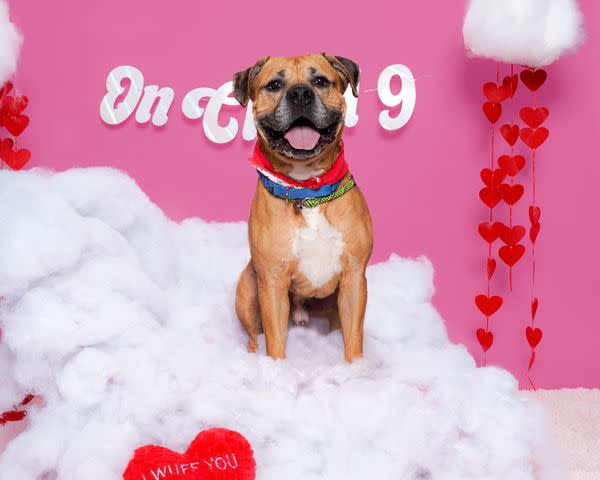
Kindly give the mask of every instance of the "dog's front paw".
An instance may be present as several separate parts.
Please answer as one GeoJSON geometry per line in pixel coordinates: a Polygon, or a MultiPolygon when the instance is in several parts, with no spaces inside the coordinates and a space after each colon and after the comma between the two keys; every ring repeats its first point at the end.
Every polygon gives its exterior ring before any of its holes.
{"type": "Polygon", "coordinates": [[[292,319],[295,325],[306,326],[309,324],[309,315],[308,310],[301,305],[292,305],[292,319]]]}

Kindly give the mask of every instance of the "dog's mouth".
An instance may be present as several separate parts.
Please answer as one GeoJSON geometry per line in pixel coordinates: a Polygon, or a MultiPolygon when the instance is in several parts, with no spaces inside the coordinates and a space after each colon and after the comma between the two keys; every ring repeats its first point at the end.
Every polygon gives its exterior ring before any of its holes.
{"type": "Polygon", "coordinates": [[[301,116],[294,121],[286,128],[282,130],[276,129],[269,125],[267,121],[260,122],[260,126],[265,135],[270,147],[283,153],[287,156],[297,159],[304,159],[312,157],[320,153],[324,146],[334,141],[336,137],[337,130],[340,122],[340,118],[336,118],[327,126],[323,128],[318,128],[310,119],[301,116]]]}

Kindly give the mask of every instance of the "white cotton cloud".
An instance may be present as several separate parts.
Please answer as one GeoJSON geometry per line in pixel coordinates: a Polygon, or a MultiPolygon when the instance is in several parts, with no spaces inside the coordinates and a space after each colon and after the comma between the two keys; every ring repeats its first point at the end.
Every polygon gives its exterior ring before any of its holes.
{"type": "Polygon", "coordinates": [[[4,84],[15,72],[20,49],[22,41],[22,36],[17,30],[14,24],[10,22],[8,5],[6,0],[0,0],[0,85],[4,84]]]}
{"type": "Polygon", "coordinates": [[[566,52],[574,50],[583,39],[583,19],[576,0],[469,0],[463,31],[465,47],[472,55],[490,58],[510,64],[518,64],[533,67],[541,67],[551,64],[566,52]]]}
{"type": "Polygon", "coordinates": [[[135,448],[154,442],[182,452],[201,429],[219,426],[240,431],[252,443],[257,462],[257,478],[301,480],[388,478],[416,479],[557,480],[563,478],[550,450],[547,420],[534,402],[519,397],[515,379],[503,369],[477,367],[464,347],[450,344],[442,320],[432,305],[433,267],[426,259],[408,260],[396,256],[368,268],[369,298],[365,326],[365,359],[351,365],[344,363],[341,332],[328,333],[325,325],[314,318],[311,328],[290,328],[287,361],[272,361],[263,352],[252,354],[246,352],[247,339],[234,313],[235,283],[249,255],[245,223],[218,224],[191,218],[179,224],[169,221],[130,178],[112,169],[75,169],[54,175],[43,171],[0,172],[0,290],[5,299],[0,305],[0,379],[0,411],[18,402],[30,390],[45,398],[30,410],[28,429],[10,442],[0,457],[0,479],[113,480],[120,477],[135,448]]]}

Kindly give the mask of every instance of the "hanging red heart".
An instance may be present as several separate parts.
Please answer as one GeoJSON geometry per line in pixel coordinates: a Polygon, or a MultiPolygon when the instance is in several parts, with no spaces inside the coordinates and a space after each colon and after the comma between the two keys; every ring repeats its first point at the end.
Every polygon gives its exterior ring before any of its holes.
{"type": "Polygon", "coordinates": [[[549,110],[545,107],[541,107],[533,108],[529,107],[525,107],[520,109],[520,116],[524,123],[533,129],[535,129],[542,125],[547,118],[549,114],[549,110]]]}
{"type": "Polygon", "coordinates": [[[543,70],[536,70],[526,69],[521,72],[520,77],[523,83],[530,91],[534,92],[538,90],[545,82],[547,78],[547,73],[543,70]]]}
{"type": "Polygon", "coordinates": [[[533,297],[531,304],[531,311],[532,321],[534,320],[536,315],[539,304],[538,298],[537,297],[533,297]]]}
{"type": "Polygon", "coordinates": [[[541,227],[541,226],[540,222],[536,223],[530,227],[530,240],[532,244],[535,244],[538,235],[541,227]]]}
{"type": "Polygon", "coordinates": [[[29,117],[25,115],[14,115],[6,112],[3,116],[3,123],[6,128],[12,135],[16,137],[20,135],[27,127],[29,123],[29,117]]]}
{"type": "Polygon", "coordinates": [[[483,222],[478,225],[478,230],[482,238],[488,243],[493,243],[501,234],[505,227],[503,223],[499,222],[494,222],[492,225],[488,222],[483,222]]]}
{"type": "Polygon", "coordinates": [[[526,232],[525,228],[522,226],[516,225],[512,227],[505,227],[500,235],[500,237],[506,245],[516,245],[524,236],[526,232]]]}
{"type": "Polygon", "coordinates": [[[498,193],[497,194],[497,189],[493,189],[489,187],[485,187],[479,191],[479,195],[484,204],[488,206],[489,208],[493,208],[499,203],[501,199],[498,193]]]}
{"type": "Polygon", "coordinates": [[[14,143],[12,139],[4,139],[0,144],[0,157],[12,170],[20,170],[27,164],[31,157],[30,151],[26,149],[14,150],[14,143]]]}
{"type": "Polygon", "coordinates": [[[519,78],[517,74],[515,74],[511,76],[506,76],[503,80],[503,85],[504,87],[509,89],[511,98],[514,97],[518,87],[518,80],[519,78]]]}
{"type": "Polygon", "coordinates": [[[9,114],[18,115],[24,111],[28,104],[28,97],[23,95],[14,97],[7,94],[2,100],[2,109],[4,114],[11,113],[9,114]]]}
{"type": "Polygon", "coordinates": [[[511,96],[511,91],[510,84],[508,85],[504,84],[500,85],[492,82],[487,82],[489,83],[484,84],[483,89],[484,94],[489,102],[497,104],[501,103],[507,99],[511,96]]]}
{"type": "Polygon", "coordinates": [[[515,145],[518,140],[519,136],[519,125],[504,124],[500,128],[500,132],[505,140],[511,147],[515,145]]]}
{"type": "Polygon", "coordinates": [[[501,198],[509,205],[514,205],[522,196],[524,192],[524,188],[521,184],[516,184],[512,185],[504,183],[498,186],[498,193],[501,198]]]}
{"type": "Polygon", "coordinates": [[[502,305],[503,301],[502,297],[498,296],[493,296],[489,297],[485,295],[481,294],[475,297],[475,302],[478,308],[486,317],[490,317],[499,310],[502,305]]]}
{"type": "Polygon", "coordinates": [[[495,124],[500,117],[502,112],[502,108],[499,103],[485,102],[483,105],[483,111],[486,117],[491,124],[495,124]]]}
{"type": "Polygon", "coordinates": [[[491,279],[495,271],[496,267],[496,263],[495,259],[491,258],[490,257],[487,261],[487,273],[488,279],[491,279]]]}
{"type": "Polygon", "coordinates": [[[524,157],[521,155],[515,155],[511,156],[507,155],[503,155],[498,158],[498,163],[504,173],[509,176],[512,177],[516,176],[523,168],[526,162],[524,157]]]}
{"type": "Polygon", "coordinates": [[[520,245],[512,245],[504,246],[500,247],[499,252],[498,252],[501,259],[510,267],[514,266],[521,258],[525,252],[525,246],[518,244],[520,245]]]}
{"type": "Polygon", "coordinates": [[[530,204],[528,214],[529,212],[529,218],[532,225],[538,224],[541,216],[541,212],[540,207],[531,205],[530,204]]]}
{"type": "Polygon", "coordinates": [[[523,142],[531,149],[535,149],[539,147],[545,142],[548,137],[549,133],[548,129],[543,127],[533,130],[529,128],[524,128],[520,130],[520,137],[523,142]]]}
{"type": "Polygon", "coordinates": [[[485,185],[489,187],[496,187],[500,185],[504,179],[505,179],[506,175],[501,169],[497,169],[492,172],[492,170],[488,168],[483,168],[480,173],[481,178],[485,185]]]}
{"type": "Polygon", "coordinates": [[[123,480],[145,480],[164,478],[175,480],[254,480],[256,467],[252,449],[248,442],[241,434],[227,429],[216,428],[203,431],[193,440],[185,453],[181,454],[160,446],[150,445],[136,449],[134,457],[129,463],[123,474],[123,480]]]}
{"type": "Polygon", "coordinates": [[[476,332],[476,337],[482,349],[486,352],[490,349],[493,343],[493,336],[492,332],[479,328],[476,332]]]}
{"type": "Polygon", "coordinates": [[[526,337],[529,344],[533,349],[537,347],[537,346],[540,342],[542,338],[543,334],[542,330],[538,328],[533,328],[529,326],[526,329],[526,337]]]}
{"type": "Polygon", "coordinates": [[[535,351],[532,351],[531,354],[528,369],[530,371],[534,363],[536,358],[536,354],[535,351]]]}

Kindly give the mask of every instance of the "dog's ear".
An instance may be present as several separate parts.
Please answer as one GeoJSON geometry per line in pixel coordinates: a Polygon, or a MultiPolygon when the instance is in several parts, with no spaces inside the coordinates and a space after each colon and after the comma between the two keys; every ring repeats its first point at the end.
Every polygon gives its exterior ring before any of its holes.
{"type": "Polygon", "coordinates": [[[358,98],[358,91],[357,87],[359,82],[360,72],[358,65],[354,62],[346,58],[338,56],[330,56],[323,52],[323,55],[342,77],[345,83],[345,86],[350,85],[354,96],[358,98]]]}
{"type": "Polygon", "coordinates": [[[255,65],[243,71],[236,73],[233,78],[234,98],[244,107],[246,106],[249,100],[254,100],[251,98],[253,83],[256,77],[264,65],[269,59],[271,57],[265,57],[257,61],[255,65]]]}

